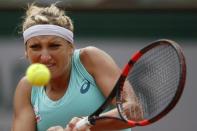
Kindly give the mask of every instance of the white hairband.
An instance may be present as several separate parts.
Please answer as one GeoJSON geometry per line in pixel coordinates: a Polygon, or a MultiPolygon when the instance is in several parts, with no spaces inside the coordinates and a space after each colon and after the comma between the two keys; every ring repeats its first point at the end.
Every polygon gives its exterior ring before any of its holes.
{"type": "Polygon", "coordinates": [[[23,33],[24,43],[26,43],[28,39],[29,39],[36,36],[45,35],[53,35],[58,36],[63,38],[71,43],[73,43],[73,32],[67,29],[56,25],[47,24],[44,24],[40,25],[36,25],[32,26],[24,31],[23,33]]]}

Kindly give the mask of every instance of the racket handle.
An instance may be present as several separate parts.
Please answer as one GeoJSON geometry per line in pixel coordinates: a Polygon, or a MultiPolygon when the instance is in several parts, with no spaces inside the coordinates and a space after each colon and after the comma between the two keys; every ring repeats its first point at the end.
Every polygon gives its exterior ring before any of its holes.
{"type": "Polygon", "coordinates": [[[80,121],[76,123],[76,128],[79,129],[83,129],[84,128],[85,130],[85,127],[87,131],[88,131],[91,126],[90,121],[89,123],[88,117],[84,117],[84,118],[80,120],[80,121]]]}

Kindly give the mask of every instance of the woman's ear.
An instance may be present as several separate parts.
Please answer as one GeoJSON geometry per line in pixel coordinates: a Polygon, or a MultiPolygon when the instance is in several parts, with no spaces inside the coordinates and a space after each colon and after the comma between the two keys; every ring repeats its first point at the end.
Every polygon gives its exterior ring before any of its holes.
{"type": "Polygon", "coordinates": [[[72,55],[75,49],[75,45],[73,44],[69,44],[70,46],[70,54],[72,55]]]}

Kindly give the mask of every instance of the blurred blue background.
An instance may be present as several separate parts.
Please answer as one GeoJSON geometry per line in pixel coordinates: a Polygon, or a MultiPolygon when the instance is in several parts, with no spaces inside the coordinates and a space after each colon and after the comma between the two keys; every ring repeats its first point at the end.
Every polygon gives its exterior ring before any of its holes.
{"type": "MultiPolygon", "coordinates": [[[[197,63],[197,44],[197,0],[116,0],[66,0],[62,2],[58,2],[58,6],[66,10],[68,15],[72,18],[75,26],[75,38],[76,48],[80,48],[91,45],[102,49],[108,53],[114,58],[118,65],[122,68],[127,61],[130,55],[136,51],[142,48],[149,43],[155,40],[163,38],[171,39],[179,43],[182,47],[186,56],[187,66],[187,77],[186,88],[180,101],[172,112],[160,121],[150,126],[133,128],[133,131],[194,131],[197,124],[196,117],[197,104],[194,102],[197,98],[196,94],[197,90],[196,85],[197,69],[196,71],[197,63]]],[[[33,0],[1,0],[0,3],[0,66],[0,131],[6,131],[10,130],[12,117],[13,97],[16,86],[21,77],[25,74],[25,71],[28,64],[24,57],[24,51],[23,40],[21,32],[21,23],[25,12],[24,11],[28,3],[34,2],[33,0]]],[[[53,0],[37,0],[36,3],[43,5],[46,5],[57,1],[53,0]]]]}

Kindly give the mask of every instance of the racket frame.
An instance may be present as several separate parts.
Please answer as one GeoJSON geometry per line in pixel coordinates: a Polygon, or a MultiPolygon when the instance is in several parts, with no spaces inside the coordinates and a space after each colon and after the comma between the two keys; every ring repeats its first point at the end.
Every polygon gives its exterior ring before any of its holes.
{"type": "MultiPolygon", "coordinates": [[[[159,120],[169,113],[176,105],[178,102],[183,92],[186,79],[186,65],[185,58],[183,54],[183,52],[180,46],[175,42],[171,40],[165,39],[161,39],[157,41],[156,41],[151,44],[150,44],[141,50],[137,52],[133,55],[128,63],[123,70],[123,72],[121,76],[124,75],[125,77],[127,76],[129,71],[131,70],[132,72],[132,68],[134,65],[141,57],[142,56],[151,49],[157,47],[155,46],[168,45],[174,48],[175,51],[177,52],[180,64],[180,72],[181,74],[180,74],[179,83],[176,93],[172,99],[172,101],[163,109],[164,110],[154,117],[148,120],[145,119],[141,121],[135,122],[137,121],[126,120],[123,116],[121,112],[121,103],[119,102],[116,103],[119,114],[122,120],[123,120],[128,123],[131,127],[138,126],[145,126],[155,122],[159,120]]],[[[119,101],[120,97],[120,92],[121,92],[117,87],[116,101],[119,101]]]]}

